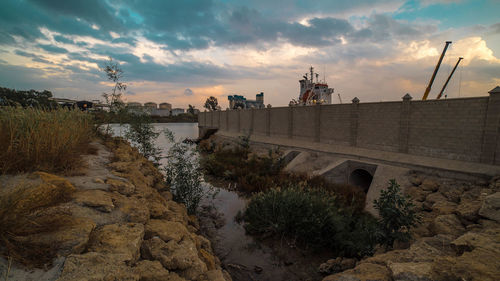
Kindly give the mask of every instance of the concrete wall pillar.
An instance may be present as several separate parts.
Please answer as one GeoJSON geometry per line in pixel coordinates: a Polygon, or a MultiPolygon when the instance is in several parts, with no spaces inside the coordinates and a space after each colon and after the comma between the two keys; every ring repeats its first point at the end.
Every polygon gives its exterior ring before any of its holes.
{"type": "Polygon", "coordinates": [[[352,146],[356,146],[357,144],[357,136],[359,117],[359,100],[356,96],[352,101],[351,109],[350,124],[351,122],[350,137],[350,145],[352,146]]]}
{"type": "Polygon", "coordinates": [[[270,133],[271,115],[271,108],[267,107],[269,108],[264,109],[266,110],[266,135],[268,136],[272,135],[270,133]]]}
{"type": "Polygon", "coordinates": [[[288,119],[288,136],[291,140],[293,137],[293,107],[288,107],[288,114],[289,112],[288,119]]]}
{"type": "Polygon", "coordinates": [[[218,127],[220,130],[221,124],[221,110],[219,110],[217,115],[218,115],[217,129],[218,127]]]}
{"type": "Polygon", "coordinates": [[[489,98],[487,110],[485,121],[485,125],[483,133],[483,140],[481,154],[481,162],[487,164],[500,164],[500,156],[498,151],[498,147],[500,142],[500,138],[499,134],[500,130],[500,86],[496,86],[493,90],[489,91],[489,98]]]}
{"type": "Polygon", "coordinates": [[[315,107],[315,119],[314,117],[315,134],[314,141],[316,142],[320,142],[320,137],[321,119],[321,108],[322,108],[321,104],[317,104],[315,107]]]}
{"type": "Polygon", "coordinates": [[[229,122],[229,111],[230,110],[226,109],[226,120],[224,120],[226,123],[226,130],[229,131],[230,131],[229,122]]]}
{"type": "Polygon", "coordinates": [[[408,153],[409,129],[410,127],[409,121],[410,123],[410,118],[411,100],[412,98],[408,93],[402,98],[403,100],[401,107],[400,123],[399,134],[399,152],[406,153],[408,153]]]}

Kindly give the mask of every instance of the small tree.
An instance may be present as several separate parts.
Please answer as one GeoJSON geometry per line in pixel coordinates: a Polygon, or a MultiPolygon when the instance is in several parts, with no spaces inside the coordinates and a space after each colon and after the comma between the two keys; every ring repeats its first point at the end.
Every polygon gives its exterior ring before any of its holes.
{"type": "Polygon", "coordinates": [[[167,130],[165,133],[166,137],[173,143],[167,154],[167,163],[164,167],[167,184],[170,185],[175,201],[185,204],[185,205],[189,214],[194,214],[201,200],[206,195],[201,185],[202,174],[196,152],[193,147],[188,144],[181,142],[175,142],[173,133],[167,130]]]}
{"type": "Polygon", "coordinates": [[[121,82],[121,80],[123,77],[123,70],[119,67],[118,63],[114,62],[111,57],[101,70],[106,73],[108,80],[115,83],[113,89],[110,94],[106,93],[102,95],[105,98],[106,102],[110,107],[110,112],[115,112],[122,108],[123,108],[124,104],[121,98],[122,96],[122,91],[126,90],[127,86],[125,83],[121,82]]]}
{"type": "Polygon", "coordinates": [[[193,106],[189,104],[188,106],[187,113],[194,115],[195,115],[195,106],[193,106]]]}
{"type": "Polygon", "coordinates": [[[217,110],[218,105],[218,101],[216,97],[210,96],[206,101],[204,107],[210,111],[214,111],[217,110]]]}
{"type": "Polygon", "coordinates": [[[151,117],[145,113],[137,113],[130,117],[129,126],[124,136],[131,141],[135,145],[136,145],[142,155],[148,159],[152,161],[155,166],[159,166],[159,162],[161,158],[161,150],[154,144],[160,133],[154,131],[152,124],[151,117]]]}
{"type": "Polygon", "coordinates": [[[401,192],[400,187],[394,179],[391,179],[387,190],[381,190],[380,196],[379,200],[374,200],[374,206],[379,212],[380,217],[379,222],[379,243],[389,249],[393,247],[394,241],[398,240],[404,242],[411,240],[411,234],[410,229],[418,224],[420,219],[416,214],[413,203],[410,197],[402,195],[401,192]]]}

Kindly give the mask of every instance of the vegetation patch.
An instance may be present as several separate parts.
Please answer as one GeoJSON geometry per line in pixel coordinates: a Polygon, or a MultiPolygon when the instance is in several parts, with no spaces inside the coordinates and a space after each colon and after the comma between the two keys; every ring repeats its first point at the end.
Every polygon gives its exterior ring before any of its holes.
{"type": "Polygon", "coordinates": [[[308,189],[298,186],[291,186],[287,188],[276,188],[254,195],[248,205],[246,210],[240,217],[244,222],[247,233],[267,236],[286,237],[314,247],[328,248],[339,256],[361,257],[372,253],[376,242],[376,220],[370,215],[356,211],[351,208],[346,208],[337,204],[336,195],[328,191],[316,189],[308,189]]]}
{"type": "Polygon", "coordinates": [[[35,108],[3,107],[0,113],[0,165],[0,174],[32,171],[36,170],[49,171],[67,171],[78,167],[81,163],[81,155],[89,152],[90,148],[89,144],[94,135],[94,123],[91,115],[77,110],[56,109],[52,110],[47,110],[35,108]]]}
{"type": "Polygon", "coordinates": [[[322,190],[334,193],[337,203],[343,206],[348,206],[361,211],[364,207],[366,194],[361,188],[354,186],[329,183],[323,177],[317,176],[309,176],[305,174],[289,173],[284,171],[284,162],[280,150],[269,150],[267,155],[257,155],[251,152],[249,146],[247,137],[241,137],[239,142],[234,146],[227,144],[218,144],[210,139],[204,140],[199,144],[199,148],[202,153],[201,164],[206,174],[229,181],[237,183],[237,190],[252,193],[264,191],[274,188],[285,188],[291,186],[301,186],[301,188],[322,190]]]}

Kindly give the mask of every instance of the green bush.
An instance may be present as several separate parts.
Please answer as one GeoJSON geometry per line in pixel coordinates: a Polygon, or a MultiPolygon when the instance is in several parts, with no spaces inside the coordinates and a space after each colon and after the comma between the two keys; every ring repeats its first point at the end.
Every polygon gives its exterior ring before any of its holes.
{"type": "Polygon", "coordinates": [[[401,194],[400,187],[394,179],[391,179],[387,190],[381,190],[380,197],[378,200],[374,200],[374,206],[379,212],[380,217],[379,222],[379,243],[388,249],[393,247],[394,241],[399,240],[397,241],[408,242],[411,238],[411,228],[417,225],[420,219],[416,214],[413,203],[410,196],[405,196],[401,194]]]}
{"type": "Polygon", "coordinates": [[[266,192],[256,194],[251,200],[242,216],[246,231],[251,234],[285,236],[315,247],[327,247],[339,255],[346,256],[360,257],[372,253],[376,241],[375,236],[376,222],[374,218],[368,215],[349,208],[344,208],[336,203],[335,195],[327,191],[314,189],[303,189],[296,186],[282,189],[272,189],[266,192]]]}
{"type": "Polygon", "coordinates": [[[207,194],[209,193],[204,191],[201,185],[202,172],[197,159],[196,152],[190,145],[182,142],[175,142],[174,139],[173,133],[167,130],[165,133],[167,138],[174,144],[168,151],[167,156],[167,162],[164,167],[167,185],[169,183],[175,201],[185,204],[188,213],[193,214],[195,213],[201,200],[207,194]]]}

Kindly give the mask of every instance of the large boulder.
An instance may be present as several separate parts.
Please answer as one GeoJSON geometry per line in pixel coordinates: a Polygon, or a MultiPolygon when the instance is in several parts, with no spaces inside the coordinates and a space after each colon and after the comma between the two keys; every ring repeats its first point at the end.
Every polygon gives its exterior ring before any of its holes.
{"type": "Polygon", "coordinates": [[[100,211],[105,212],[111,212],[115,207],[112,200],[110,193],[100,190],[80,190],[82,191],[75,192],[73,196],[75,203],[84,206],[94,208],[100,211]]]}
{"type": "Polygon", "coordinates": [[[409,262],[405,263],[392,263],[388,265],[392,273],[393,279],[395,281],[431,281],[433,280],[431,276],[432,270],[432,263],[428,262],[409,262]]]}
{"type": "Polygon", "coordinates": [[[444,234],[451,235],[457,237],[465,232],[465,228],[455,214],[449,214],[447,215],[441,215],[437,216],[431,224],[429,228],[435,235],[440,234],[444,234]]]}
{"type": "Polygon", "coordinates": [[[91,235],[88,247],[88,251],[93,252],[98,252],[106,254],[112,254],[124,261],[131,263],[137,261],[140,255],[140,246],[143,240],[144,232],[144,225],[137,223],[125,223],[121,224],[116,224],[106,225],[94,231],[91,235]]]}
{"type": "Polygon", "coordinates": [[[381,265],[369,263],[362,263],[352,269],[339,273],[325,277],[322,281],[352,281],[356,280],[361,281],[391,281],[391,274],[388,268],[381,265]]]}
{"type": "Polygon", "coordinates": [[[458,206],[457,205],[456,212],[457,216],[461,219],[461,221],[473,222],[477,222],[479,218],[479,211],[482,205],[482,201],[473,199],[463,199],[458,206]]]}
{"type": "Polygon", "coordinates": [[[433,264],[432,275],[432,280],[466,280],[489,281],[500,280],[500,259],[498,253],[482,248],[477,248],[469,252],[466,252],[462,255],[457,257],[453,256],[437,257],[433,264]]]}
{"type": "Polygon", "coordinates": [[[58,281],[76,281],[99,280],[114,280],[135,281],[139,281],[139,275],[133,272],[131,267],[127,266],[124,261],[121,260],[121,257],[110,254],[106,254],[93,252],[89,252],[81,255],[71,255],[67,257],[58,281]]]}
{"type": "Polygon", "coordinates": [[[141,281],[184,281],[185,279],[180,277],[180,276],[173,272],[170,272],[162,266],[160,262],[156,261],[142,260],[136,264],[133,270],[139,277],[141,281]]]}
{"type": "Polygon", "coordinates": [[[481,215],[481,216],[497,222],[500,222],[500,192],[497,192],[493,194],[486,197],[479,211],[479,215],[481,215]]]}
{"type": "Polygon", "coordinates": [[[195,243],[189,239],[185,239],[181,241],[170,240],[169,242],[165,242],[158,237],[152,237],[154,238],[144,241],[144,242],[141,248],[141,255],[145,258],[151,260],[159,260],[163,266],[169,270],[174,270],[186,279],[193,280],[199,277],[203,273],[207,271],[207,266],[199,257],[195,243]]]}
{"type": "Polygon", "coordinates": [[[109,178],[106,180],[106,184],[110,186],[109,190],[112,191],[116,191],[123,195],[129,196],[135,193],[135,186],[129,182],[113,178],[109,178]]]}
{"type": "Polygon", "coordinates": [[[425,179],[420,186],[421,189],[425,191],[429,191],[434,192],[438,190],[439,188],[439,183],[435,180],[429,179],[425,179]]]}
{"type": "Polygon", "coordinates": [[[428,194],[429,196],[430,191],[425,191],[421,188],[417,186],[410,186],[405,189],[405,194],[409,195],[412,199],[418,202],[424,202],[426,198],[428,194]]]}
{"type": "Polygon", "coordinates": [[[173,240],[178,243],[182,238],[190,236],[189,232],[186,227],[186,226],[178,222],[172,221],[152,219],[145,225],[145,239],[149,239],[156,236],[160,237],[163,241],[167,242],[173,240]]]}
{"type": "Polygon", "coordinates": [[[140,223],[144,224],[148,222],[150,217],[149,209],[147,203],[147,202],[144,198],[140,198],[135,196],[129,197],[124,196],[120,194],[113,194],[113,200],[115,204],[118,209],[124,216],[126,221],[140,223]]]}

